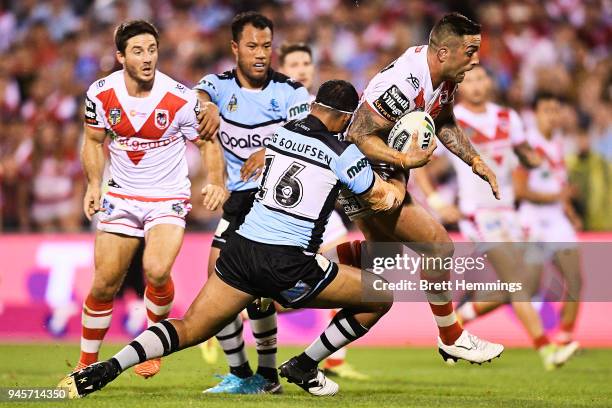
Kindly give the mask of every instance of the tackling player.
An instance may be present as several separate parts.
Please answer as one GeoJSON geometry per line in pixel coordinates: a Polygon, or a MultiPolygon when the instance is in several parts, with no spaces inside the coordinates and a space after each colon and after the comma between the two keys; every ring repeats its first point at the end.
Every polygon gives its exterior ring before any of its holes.
{"type": "MultiPolygon", "coordinates": [[[[95,213],[99,213],[94,253],[95,259],[94,281],[83,307],[82,322],[81,354],[77,369],[96,362],[102,341],[110,325],[113,308],[113,300],[143,236],[146,241],[142,263],[146,278],[145,303],[150,325],[168,317],[173,302],[174,287],[169,273],[183,241],[185,218],[190,209],[190,187],[185,156],[186,140],[193,142],[203,151],[211,143],[198,140],[197,114],[201,109],[195,93],[157,70],[159,36],[156,28],[146,21],[138,20],[121,24],[115,31],[116,57],[124,68],[93,83],[87,91],[85,110],[85,134],[81,157],[87,180],[87,190],[83,202],[85,215],[90,220],[95,213]],[[101,188],[105,157],[103,147],[107,135],[110,139],[110,168],[111,178],[108,182],[108,191],[102,195],[101,188]]],[[[223,186],[210,184],[203,189],[205,206],[212,211],[221,203],[223,186]]],[[[161,363],[159,358],[134,367],[136,373],[146,378],[158,373],[161,363]]],[[[214,116],[217,108],[206,106],[205,116],[214,116]]],[[[222,154],[217,147],[217,156],[222,154]]]]}
{"type": "MultiPolygon", "coordinates": [[[[309,45],[302,43],[282,44],[279,53],[280,72],[302,83],[309,91],[312,90],[315,71],[315,66],[312,59],[312,51],[309,45]]],[[[338,212],[333,210],[323,233],[323,242],[320,249],[320,253],[325,253],[330,249],[336,248],[340,243],[346,243],[338,250],[341,255],[345,253],[344,249],[350,250],[351,243],[347,242],[348,238],[348,232],[338,212]]],[[[346,348],[341,348],[324,361],[324,372],[329,375],[336,375],[343,378],[358,380],[364,380],[369,378],[368,376],[355,370],[350,364],[346,362],[346,348]]],[[[350,264],[352,263],[346,259],[341,259],[339,263],[350,264]]],[[[315,95],[310,93],[310,102],[314,101],[315,95]]],[[[331,311],[332,317],[338,311],[331,311]]]]}
{"type": "MultiPolygon", "coordinates": [[[[496,200],[490,195],[486,184],[473,177],[460,159],[452,155],[447,155],[457,175],[460,213],[464,216],[459,222],[460,231],[466,237],[479,244],[476,250],[485,254],[499,277],[506,282],[522,282],[524,290],[509,294],[514,310],[532,339],[535,348],[540,352],[545,368],[550,370],[565,363],[571,355],[570,349],[552,344],[546,335],[539,315],[531,303],[530,291],[527,286],[529,279],[525,274],[529,272],[523,261],[523,254],[513,242],[520,242],[523,236],[514,206],[514,194],[512,174],[518,163],[517,158],[528,167],[536,167],[542,161],[528,144],[522,122],[515,111],[490,102],[492,83],[486,71],[482,66],[477,66],[467,73],[458,93],[462,102],[454,107],[455,117],[465,133],[497,175],[501,196],[501,200],[496,200]]],[[[480,302],[467,302],[456,311],[464,323],[475,316],[480,302]]],[[[428,195],[428,202],[435,201],[430,198],[435,192],[422,167],[415,172],[418,184],[428,195]]],[[[508,297],[500,293],[499,297],[508,297]]]]}
{"type": "Polygon", "coordinates": [[[58,386],[68,388],[70,397],[77,398],[99,390],[128,368],[143,361],[169,354],[196,344],[212,336],[245,307],[259,297],[270,297],[288,308],[342,308],[322,334],[304,352],[281,365],[281,375],[315,396],[335,395],[340,387],[318,370],[318,363],[338,349],[363,336],[392,306],[392,295],[388,290],[372,294],[376,275],[345,265],[335,263],[316,253],[322,241],[322,233],[342,185],[357,195],[375,211],[391,210],[400,206],[406,191],[400,186],[384,181],[374,173],[367,160],[355,145],[341,141],[338,136],[346,127],[358,102],[358,95],[352,85],[344,81],[334,80],[322,84],[308,118],[292,121],[277,130],[266,148],[264,171],[254,205],[237,232],[230,237],[217,262],[215,270],[182,319],[169,319],[150,327],[108,361],[94,364],[63,379],[58,386]]]}
{"type": "MultiPolygon", "coordinates": [[[[454,92],[466,73],[479,63],[478,53],[481,40],[481,26],[456,12],[446,15],[436,23],[430,34],[429,44],[409,48],[406,52],[376,75],[367,86],[348,132],[348,139],[358,145],[361,151],[372,161],[377,172],[385,178],[393,178],[405,181],[404,175],[409,169],[422,166],[430,159],[427,150],[402,152],[390,148],[386,142],[389,132],[400,117],[415,110],[427,111],[435,121],[438,139],[455,155],[471,167],[472,171],[489,183],[494,195],[499,199],[499,194],[495,175],[480,157],[457,124],[453,115],[454,92]]],[[[453,245],[444,227],[425,210],[411,200],[408,194],[400,210],[394,213],[374,214],[353,195],[349,193],[341,195],[346,212],[362,231],[369,242],[401,242],[430,257],[447,257],[453,254],[453,245]]],[[[439,330],[438,345],[440,354],[446,359],[476,361],[488,360],[500,355],[503,347],[480,339],[464,330],[456,318],[449,291],[426,293],[439,330]]],[[[447,280],[451,271],[421,270],[422,278],[428,280],[447,280]]]]}
{"type": "MultiPolygon", "coordinates": [[[[227,170],[227,187],[231,194],[223,207],[223,215],[216,230],[209,258],[208,269],[209,277],[213,274],[216,261],[228,238],[240,225],[251,208],[257,188],[257,179],[263,166],[264,147],[271,138],[274,130],[284,122],[305,116],[309,109],[309,96],[307,90],[300,84],[270,68],[272,51],[273,25],[269,18],[254,12],[237,14],[232,21],[232,51],[236,59],[236,68],[220,75],[208,74],[195,86],[200,102],[213,102],[220,110],[221,120],[218,137],[224,152],[225,160],[209,164],[222,171],[227,170]]],[[[247,309],[258,352],[258,373],[253,374],[246,355],[242,333],[242,318],[238,316],[217,334],[217,338],[227,357],[231,372],[217,385],[205,391],[215,393],[240,393],[281,392],[276,366],[276,337],[277,327],[275,307],[270,307],[264,313],[255,305],[250,305],[247,309]]]]}

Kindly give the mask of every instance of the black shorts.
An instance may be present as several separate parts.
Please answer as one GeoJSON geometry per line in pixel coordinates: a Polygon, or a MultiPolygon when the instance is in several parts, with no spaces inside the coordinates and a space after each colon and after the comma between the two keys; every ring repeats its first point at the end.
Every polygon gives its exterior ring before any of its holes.
{"type": "Polygon", "coordinates": [[[239,227],[242,223],[252,207],[257,189],[252,189],[241,191],[233,191],[223,206],[223,214],[216,229],[213,241],[212,246],[220,249],[224,248],[226,241],[239,227]]]}
{"type": "Polygon", "coordinates": [[[239,234],[233,234],[229,239],[217,261],[215,269],[217,276],[229,285],[239,290],[257,297],[268,297],[275,300],[285,307],[300,308],[315,297],[334,280],[338,272],[338,266],[321,255],[306,255],[301,248],[294,246],[273,245],[256,242],[245,238],[239,234]]]}

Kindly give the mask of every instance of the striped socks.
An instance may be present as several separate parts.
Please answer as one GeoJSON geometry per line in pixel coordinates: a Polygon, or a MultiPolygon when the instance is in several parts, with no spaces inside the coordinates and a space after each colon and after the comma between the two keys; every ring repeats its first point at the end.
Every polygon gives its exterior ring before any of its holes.
{"type": "Polygon", "coordinates": [[[258,355],[258,366],[257,373],[261,375],[271,382],[278,382],[278,376],[276,367],[277,343],[277,317],[274,303],[270,304],[266,311],[259,310],[259,305],[252,303],[247,306],[251,329],[256,342],[256,348],[258,355]]]}
{"type": "Polygon", "coordinates": [[[176,330],[169,320],[165,320],[151,326],[132,341],[129,345],[125,347],[116,354],[110,359],[116,362],[122,371],[137,364],[142,363],[148,360],[168,355],[179,350],[179,339],[176,330]]]}
{"type": "Polygon", "coordinates": [[[244,346],[244,341],[242,336],[243,328],[242,318],[238,315],[233,321],[222,329],[216,336],[217,339],[225,354],[229,364],[231,373],[241,378],[245,378],[250,377],[253,373],[249,365],[248,360],[244,346]]]}
{"type": "MultiPolygon", "coordinates": [[[[443,343],[447,345],[452,345],[461,336],[463,329],[457,319],[452,302],[452,293],[447,290],[442,290],[438,291],[426,291],[425,293],[439,330],[439,336],[443,343]]],[[[433,278],[425,275],[424,271],[421,271],[421,278],[430,282],[437,282],[448,281],[450,277],[450,272],[444,272],[439,278],[433,278]]]]}
{"type": "Polygon", "coordinates": [[[167,318],[171,310],[174,297],[174,285],[172,280],[170,277],[166,283],[158,287],[156,287],[148,283],[145,290],[144,301],[146,307],[148,324],[150,326],[167,318]]]}
{"type": "Polygon", "coordinates": [[[318,363],[343,347],[361,337],[367,333],[369,330],[361,325],[350,312],[343,310],[336,314],[329,325],[321,335],[301,354],[297,357],[299,365],[305,370],[310,370],[316,367],[318,363]]]}
{"type": "Polygon", "coordinates": [[[89,294],[83,305],[82,320],[81,353],[77,369],[83,368],[98,361],[98,355],[101,345],[103,339],[110,326],[111,322],[113,307],[113,300],[106,302],[100,301],[89,294]]]}

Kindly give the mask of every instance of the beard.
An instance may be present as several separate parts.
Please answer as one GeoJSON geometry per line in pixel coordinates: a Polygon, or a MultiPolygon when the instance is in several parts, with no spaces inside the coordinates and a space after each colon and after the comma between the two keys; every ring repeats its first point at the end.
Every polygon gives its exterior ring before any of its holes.
{"type": "Polygon", "coordinates": [[[138,83],[139,87],[143,89],[151,89],[153,85],[155,74],[154,76],[155,71],[153,67],[151,68],[153,72],[153,77],[149,80],[142,79],[139,75],[138,69],[125,63],[125,69],[127,72],[129,77],[133,79],[134,81],[138,83]]]}

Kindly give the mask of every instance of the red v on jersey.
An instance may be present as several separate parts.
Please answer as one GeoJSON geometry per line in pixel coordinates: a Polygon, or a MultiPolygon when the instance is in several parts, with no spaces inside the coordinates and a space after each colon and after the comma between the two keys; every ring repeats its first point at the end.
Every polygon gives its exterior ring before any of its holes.
{"type": "MultiPolygon", "coordinates": [[[[163,137],[173,121],[177,111],[181,109],[188,101],[169,92],[167,92],[158,104],[152,109],[142,127],[137,132],[134,128],[125,109],[117,97],[113,88],[112,88],[95,95],[102,102],[104,111],[108,115],[108,119],[110,127],[117,136],[126,138],[135,137],[146,139],[157,140],[163,137]]],[[[126,152],[131,161],[136,165],[141,161],[146,151],[138,150],[126,152]]]]}

